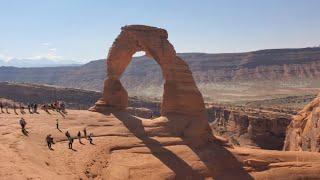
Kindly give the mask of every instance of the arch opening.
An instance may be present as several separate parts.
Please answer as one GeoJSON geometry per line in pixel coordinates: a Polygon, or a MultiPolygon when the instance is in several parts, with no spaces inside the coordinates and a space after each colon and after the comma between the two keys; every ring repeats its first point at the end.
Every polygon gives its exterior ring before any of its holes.
{"type": "Polygon", "coordinates": [[[164,79],[163,81],[163,75],[160,67],[157,63],[152,57],[148,57],[144,55],[145,56],[133,56],[131,61],[128,66],[125,70],[120,79],[125,89],[127,89],[129,96],[136,96],[144,98],[157,99],[157,100],[162,99],[164,79]]]}
{"type": "Polygon", "coordinates": [[[123,85],[123,87],[127,90],[129,98],[128,105],[130,109],[134,109],[139,115],[139,111],[148,111],[148,116],[142,116],[145,117],[150,117],[154,118],[160,116],[160,109],[162,98],[164,81],[162,72],[160,67],[155,60],[151,57],[146,56],[144,51],[140,51],[139,53],[134,53],[139,55],[144,54],[143,56],[137,56],[133,55],[132,59],[128,66],[122,75],[120,80],[123,85]]]}

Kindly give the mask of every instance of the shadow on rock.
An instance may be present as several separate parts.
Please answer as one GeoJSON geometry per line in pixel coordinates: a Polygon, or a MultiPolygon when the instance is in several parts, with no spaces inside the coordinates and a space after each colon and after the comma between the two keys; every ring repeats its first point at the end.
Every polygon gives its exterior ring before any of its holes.
{"type": "MultiPolygon", "coordinates": [[[[141,120],[131,115],[125,111],[113,112],[113,115],[121,121],[122,121],[125,126],[150,149],[151,153],[162,162],[175,173],[177,179],[204,179],[209,175],[207,174],[205,175],[195,170],[186,162],[174,153],[166,148],[159,142],[147,136],[143,125],[141,120]]],[[[244,179],[248,180],[253,179],[243,168],[243,165],[224,147],[215,143],[209,143],[205,145],[196,147],[189,145],[187,139],[185,142],[206,166],[210,172],[210,176],[216,179],[244,179]]]]}

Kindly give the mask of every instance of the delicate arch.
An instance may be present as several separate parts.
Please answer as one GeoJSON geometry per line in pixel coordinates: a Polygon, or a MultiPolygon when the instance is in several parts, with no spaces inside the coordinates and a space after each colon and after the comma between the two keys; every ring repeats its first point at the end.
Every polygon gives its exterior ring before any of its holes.
{"type": "Polygon", "coordinates": [[[161,107],[161,115],[164,117],[175,116],[180,118],[169,118],[169,121],[179,121],[175,119],[178,119],[189,123],[184,123],[182,128],[190,130],[184,130],[182,134],[189,136],[194,136],[194,134],[204,133],[210,132],[203,99],[201,94],[196,85],[191,72],[187,64],[180,58],[176,54],[174,48],[168,40],[168,35],[166,30],[154,27],[139,25],[124,26],[119,36],[117,37],[109,51],[107,59],[107,79],[105,80],[104,87],[103,96],[91,110],[101,112],[112,109],[125,109],[128,105],[128,94],[120,82],[120,78],[123,73],[131,61],[133,54],[138,51],[145,51],[147,55],[154,58],[161,68],[164,80],[163,101],[161,107]]]}

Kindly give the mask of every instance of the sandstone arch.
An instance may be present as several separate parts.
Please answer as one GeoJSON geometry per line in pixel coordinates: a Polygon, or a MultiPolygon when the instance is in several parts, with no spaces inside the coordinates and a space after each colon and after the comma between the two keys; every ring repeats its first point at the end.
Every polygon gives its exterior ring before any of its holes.
{"type": "Polygon", "coordinates": [[[117,37],[109,51],[107,59],[107,78],[104,83],[103,97],[89,110],[101,112],[112,109],[125,109],[128,104],[128,94],[120,82],[120,78],[123,73],[130,62],[134,53],[140,51],[145,51],[147,55],[154,58],[161,68],[164,80],[164,84],[163,101],[161,107],[161,117],[152,122],[163,122],[158,124],[166,126],[171,132],[188,137],[207,136],[211,131],[208,124],[206,112],[202,95],[196,85],[191,72],[187,64],[180,58],[176,54],[174,48],[168,40],[168,35],[166,30],[154,27],[139,25],[132,25],[123,27],[120,35],[117,37]]]}

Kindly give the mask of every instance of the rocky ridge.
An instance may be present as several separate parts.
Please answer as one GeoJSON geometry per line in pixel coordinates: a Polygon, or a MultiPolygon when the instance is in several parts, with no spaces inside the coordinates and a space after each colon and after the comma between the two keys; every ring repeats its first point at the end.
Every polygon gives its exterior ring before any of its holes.
{"type": "Polygon", "coordinates": [[[282,150],[285,137],[287,127],[291,121],[292,116],[297,112],[289,110],[287,111],[276,109],[269,109],[257,108],[259,109],[237,106],[224,106],[212,105],[206,109],[208,109],[209,118],[210,124],[213,130],[217,135],[222,136],[228,139],[233,144],[237,146],[242,146],[246,147],[267,149],[282,150]]]}
{"type": "MultiPolygon", "coordinates": [[[[195,53],[178,53],[177,56],[185,60],[192,72],[196,82],[199,88],[206,98],[212,98],[216,100],[222,97],[232,96],[231,100],[237,98],[233,94],[238,93],[237,88],[247,98],[253,95],[257,95],[256,99],[272,92],[277,95],[282,94],[285,90],[293,88],[294,92],[302,88],[304,88],[300,90],[306,92],[306,88],[319,88],[318,84],[319,78],[320,48],[302,48],[298,49],[278,49],[264,50],[242,53],[229,53],[217,54],[195,53]]],[[[105,78],[105,59],[93,61],[77,67],[28,68],[0,67],[0,81],[13,81],[57,85],[66,87],[77,88],[99,91],[103,91],[103,82],[105,78]]],[[[146,96],[151,97],[162,95],[162,87],[163,83],[161,71],[155,61],[150,61],[152,58],[144,56],[142,57],[135,57],[126,70],[121,80],[125,88],[128,89],[130,95],[146,96]]]]}

